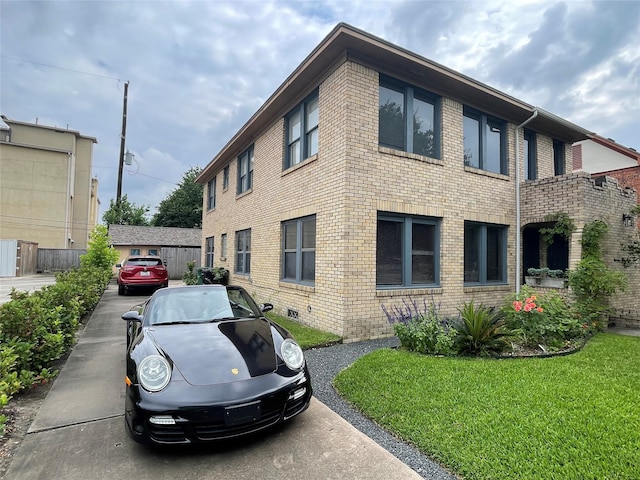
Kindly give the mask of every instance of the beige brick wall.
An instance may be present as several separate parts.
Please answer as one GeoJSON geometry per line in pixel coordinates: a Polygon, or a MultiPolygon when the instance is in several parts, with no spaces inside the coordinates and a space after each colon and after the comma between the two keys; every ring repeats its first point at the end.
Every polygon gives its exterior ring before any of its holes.
{"type": "Polygon", "coordinates": [[[636,191],[621,188],[614,177],[607,177],[606,182],[600,185],[586,172],[577,172],[560,177],[546,178],[526,183],[522,188],[522,224],[543,223],[545,215],[561,211],[566,212],[574,221],[577,230],[571,237],[569,255],[569,268],[575,268],[581,258],[581,245],[582,231],[585,225],[594,220],[602,220],[608,225],[609,231],[603,243],[602,249],[605,263],[612,268],[624,272],[628,280],[628,289],[613,296],[610,303],[615,308],[630,311],[637,311],[637,300],[640,296],[640,265],[635,265],[625,268],[614,259],[624,256],[621,246],[631,241],[638,231],[633,227],[625,227],[622,222],[622,213],[629,211],[637,201],[636,191]]]}
{"type": "MultiPolygon", "coordinates": [[[[511,226],[515,220],[515,185],[513,179],[515,164],[515,125],[508,124],[508,157],[510,177],[463,166],[462,103],[446,98],[442,100],[442,159],[434,159],[378,147],[378,72],[358,64],[346,61],[319,84],[319,154],[286,171],[282,171],[284,120],[279,118],[255,140],[254,190],[239,197],[235,195],[236,157],[230,158],[230,189],[222,192],[221,170],[218,174],[217,208],[204,214],[203,237],[215,236],[216,262],[232,271],[231,282],[245,286],[260,301],[272,302],[280,314],[295,309],[303,323],[343,335],[347,341],[385,336],[393,333],[380,306],[400,303],[407,298],[432,298],[439,304],[443,315],[455,315],[464,302],[472,300],[498,306],[515,287],[513,282],[515,229],[508,227],[508,268],[509,284],[497,286],[464,287],[463,246],[465,219],[511,226]],[[440,287],[432,289],[376,290],[376,224],[378,211],[428,216],[441,219],[440,264],[440,287]],[[314,288],[280,282],[281,221],[316,214],[316,275],[314,288]],[[252,235],[251,276],[234,275],[235,231],[251,227],[252,235]],[[228,253],[226,261],[219,260],[220,237],[223,232],[228,234],[228,253]]],[[[538,135],[539,173],[553,175],[552,139],[538,135]]]]}

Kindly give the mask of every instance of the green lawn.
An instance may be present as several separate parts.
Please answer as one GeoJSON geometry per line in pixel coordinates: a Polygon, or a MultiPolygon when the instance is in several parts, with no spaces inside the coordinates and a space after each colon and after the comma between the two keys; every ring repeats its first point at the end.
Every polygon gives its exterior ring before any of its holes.
{"type": "Polygon", "coordinates": [[[334,383],[337,390],[365,414],[464,478],[473,479],[640,479],[640,338],[598,333],[578,354],[542,359],[517,359],[501,360],[424,356],[400,350],[384,349],[369,354],[339,374],[334,383]]]}
{"type": "Polygon", "coordinates": [[[339,336],[308,327],[285,317],[277,315],[272,312],[268,312],[266,316],[286,329],[292,334],[302,349],[308,349],[314,347],[323,346],[339,342],[342,339],[339,336]]]}

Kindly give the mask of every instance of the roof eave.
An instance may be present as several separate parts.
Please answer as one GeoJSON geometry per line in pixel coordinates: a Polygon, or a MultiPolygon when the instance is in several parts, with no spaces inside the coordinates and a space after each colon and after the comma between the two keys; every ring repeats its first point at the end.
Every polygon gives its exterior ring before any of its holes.
{"type": "Polygon", "coordinates": [[[196,178],[196,182],[204,184],[231,159],[238,154],[258,137],[260,133],[272,123],[273,119],[283,115],[321,82],[336,64],[349,59],[429,90],[517,124],[524,122],[538,109],[539,115],[528,125],[532,129],[569,143],[589,138],[590,132],[574,124],[541,109],[528,104],[453,70],[349,25],[340,22],[322,41],[216,155],[196,178]]]}

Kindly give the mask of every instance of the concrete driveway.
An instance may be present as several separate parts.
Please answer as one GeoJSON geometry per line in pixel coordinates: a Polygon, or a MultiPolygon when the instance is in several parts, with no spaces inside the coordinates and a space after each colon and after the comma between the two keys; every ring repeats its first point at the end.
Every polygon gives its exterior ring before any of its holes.
{"type": "Polygon", "coordinates": [[[97,479],[154,479],[285,479],[289,480],[388,479],[406,480],[422,478],[395,457],[314,398],[308,410],[288,423],[259,436],[220,445],[185,449],[149,449],[130,440],[125,431],[123,415],[124,401],[124,363],[126,323],[119,317],[124,311],[145,300],[145,296],[118,296],[116,286],[110,285],[86,326],[60,374],[56,380],[14,458],[5,478],[15,480],[54,479],[76,480],[97,479]]]}

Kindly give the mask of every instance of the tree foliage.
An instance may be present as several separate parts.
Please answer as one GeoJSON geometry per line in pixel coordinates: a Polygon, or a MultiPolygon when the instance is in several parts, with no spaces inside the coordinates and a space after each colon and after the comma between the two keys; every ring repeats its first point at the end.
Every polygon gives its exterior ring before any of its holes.
{"type": "Polygon", "coordinates": [[[149,225],[149,221],[146,214],[149,212],[149,206],[145,205],[138,206],[134,203],[128,201],[127,195],[125,193],[122,197],[119,203],[112,199],[111,198],[109,207],[104,213],[102,218],[105,223],[109,225],[113,224],[128,225],[149,225]]]}
{"type": "Polygon", "coordinates": [[[200,228],[202,224],[203,186],[195,182],[196,177],[201,173],[201,167],[195,166],[186,171],[177,188],[172,191],[171,194],[160,203],[151,223],[155,226],[190,228],[200,228]]]}
{"type": "Polygon", "coordinates": [[[107,271],[111,271],[112,266],[118,261],[118,253],[110,244],[107,227],[103,225],[97,225],[90,234],[89,237],[87,252],[80,257],[81,267],[83,268],[96,267],[107,271]]]}

